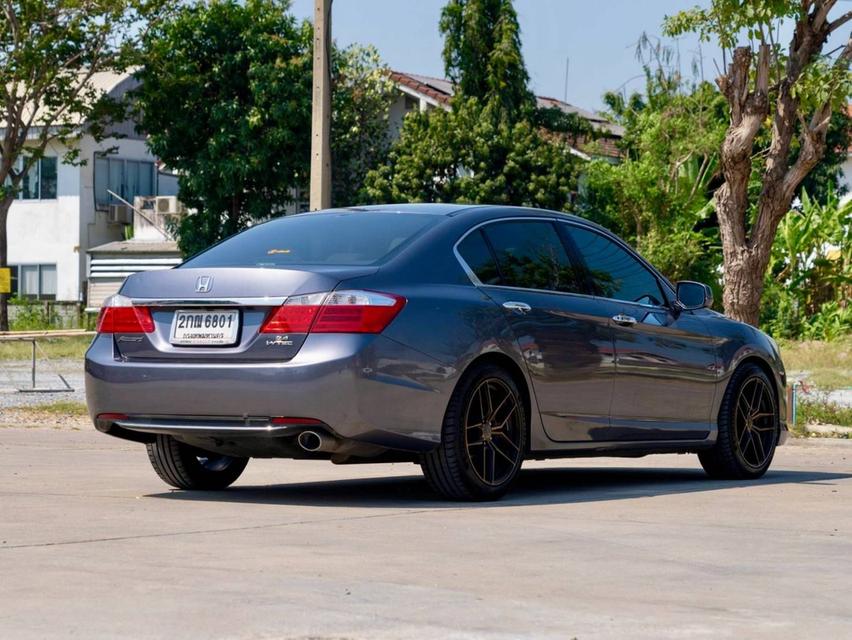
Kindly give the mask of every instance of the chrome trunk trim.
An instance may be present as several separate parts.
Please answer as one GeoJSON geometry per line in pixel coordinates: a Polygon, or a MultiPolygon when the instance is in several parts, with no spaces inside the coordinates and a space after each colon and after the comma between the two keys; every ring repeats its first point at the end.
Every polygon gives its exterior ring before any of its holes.
{"type": "Polygon", "coordinates": [[[265,296],[263,297],[238,297],[223,299],[192,298],[186,299],[131,298],[133,306],[161,307],[186,306],[193,307],[204,306],[233,307],[260,306],[264,307],[269,306],[280,306],[288,298],[284,296],[273,297],[265,296]]]}

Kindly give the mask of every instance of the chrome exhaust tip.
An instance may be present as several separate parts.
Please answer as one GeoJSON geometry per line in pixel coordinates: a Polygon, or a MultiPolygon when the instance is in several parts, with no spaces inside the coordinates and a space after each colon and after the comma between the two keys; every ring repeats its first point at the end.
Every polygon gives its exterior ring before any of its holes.
{"type": "Polygon", "coordinates": [[[298,435],[297,442],[302,449],[308,452],[315,452],[323,450],[325,444],[327,447],[330,443],[329,440],[318,433],[313,431],[303,431],[298,435]]]}

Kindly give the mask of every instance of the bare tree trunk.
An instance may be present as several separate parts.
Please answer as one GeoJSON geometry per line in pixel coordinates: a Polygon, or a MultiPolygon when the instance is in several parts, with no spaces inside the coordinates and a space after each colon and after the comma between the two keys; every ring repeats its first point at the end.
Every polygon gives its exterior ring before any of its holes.
{"type": "MultiPolygon", "coordinates": [[[[10,194],[0,200],[0,268],[4,268],[8,266],[7,218],[10,207],[14,199],[13,195],[10,194]]],[[[8,294],[2,293],[0,296],[0,331],[9,331],[8,303],[8,294]]]]}
{"type": "MultiPolygon", "coordinates": [[[[726,314],[735,319],[754,325],[758,324],[765,276],[778,225],[790,209],[797,187],[824,155],[831,108],[830,97],[812,111],[808,121],[802,111],[796,87],[806,68],[817,56],[830,33],[852,18],[852,11],[830,24],[825,19],[834,2],[803,2],[803,12],[797,22],[784,72],[775,84],[774,113],[770,101],[770,46],[763,42],[758,49],[756,64],[752,74],[753,51],[748,47],[736,47],[729,68],[716,81],[730,107],[731,119],[720,153],[720,164],[725,181],[714,196],[723,248],[724,280],[723,304],[726,314]],[[752,175],[754,146],[757,135],[767,120],[771,118],[771,142],[764,159],[761,174],[762,189],[756,205],[756,216],[749,226],[750,201],[747,186],[752,175]],[[791,164],[790,156],[798,122],[799,151],[791,164]]],[[[851,37],[834,64],[835,71],[847,73],[852,53],[851,37]]]]}

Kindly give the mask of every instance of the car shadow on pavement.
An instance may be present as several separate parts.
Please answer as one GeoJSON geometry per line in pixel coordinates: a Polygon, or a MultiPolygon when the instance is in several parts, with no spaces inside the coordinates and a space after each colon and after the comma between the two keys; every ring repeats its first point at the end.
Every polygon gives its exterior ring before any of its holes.
{"type": "Polygon", "coordinates": [[[615,500],[720,490],[744,487],[755,488],[768,485],[787,484],[832,484],[838,480],[852,478],[852,474],[808,471],[771,470],[761,479],[754,481],[721,481],[709,479],[701,469],[659,468],[640,469],[632,468],[569,468],[523,469],[516,485],[509,494],[497,502],[463,503],[440,500],[429,488],[422,476],[401,476],[332,480],[259,486],[237,485],[225,491],[206,492],[177,490],[150,495],[146,497],[174,500],[330,507],[421,508],[444,508],[465,505],[476,507],[563,504],[615,500]]]}

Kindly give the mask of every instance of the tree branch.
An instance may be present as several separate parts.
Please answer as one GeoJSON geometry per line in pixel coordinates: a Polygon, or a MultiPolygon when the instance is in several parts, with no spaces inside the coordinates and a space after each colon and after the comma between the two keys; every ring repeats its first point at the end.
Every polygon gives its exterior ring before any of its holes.
{"type": "Polygon", "coordinates": [[[852,11],[848,11],[837,19],[829,24],[827,30],[829,34],[833,32],[850,20],[852,19],[852,11]]]}

